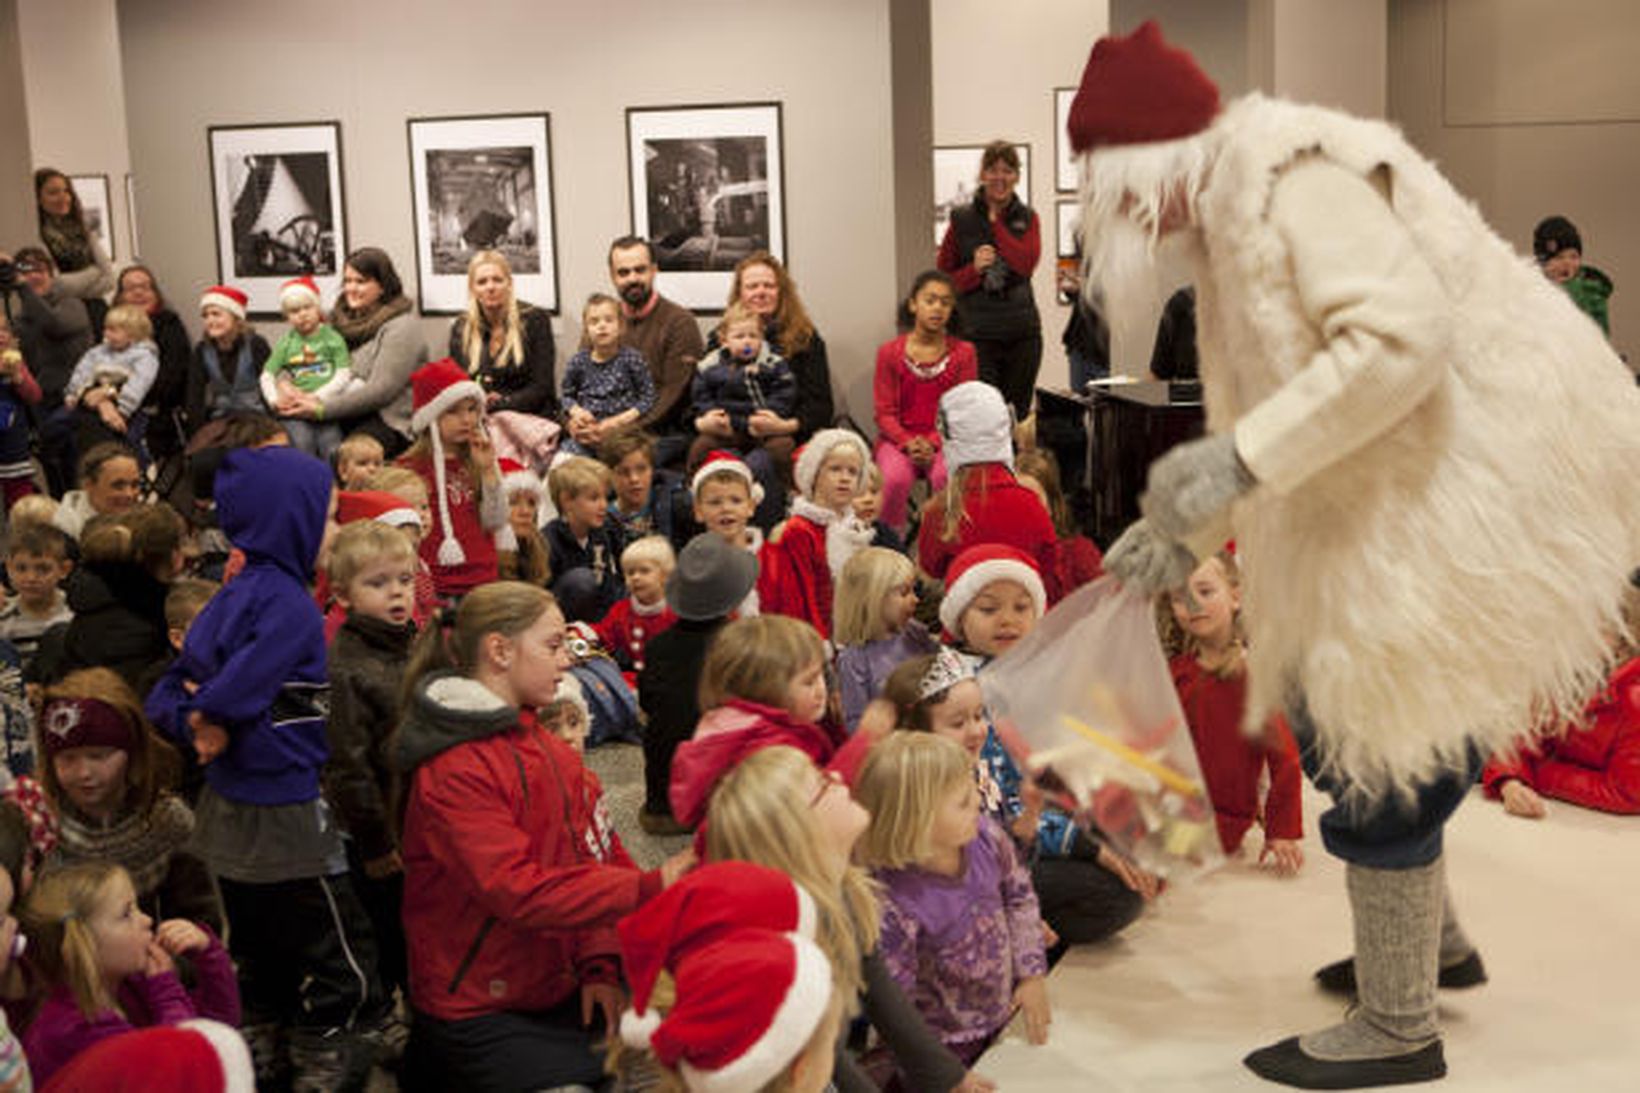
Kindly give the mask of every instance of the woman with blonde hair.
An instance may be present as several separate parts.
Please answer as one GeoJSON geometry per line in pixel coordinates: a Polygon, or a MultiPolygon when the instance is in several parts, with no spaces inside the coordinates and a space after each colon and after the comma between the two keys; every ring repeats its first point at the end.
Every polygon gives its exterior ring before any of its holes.
{"type": "MultiPolygon", "coordinates": [[[[757,251],[736,264],[727,303],[741,303],[763,320],[765,340],[772,351],[786,360],[798,385],[796,408],[794,417],[783,417],[771,411],[759,411],[748,418],[748,431],[756,438],[791,436],[799,446],[815,432],[833,424],[834,408],[826,345],[806,312],[794,281],[779,259],[767,251],[757,251]]],[[[708,352],[719,346],[715,332],[707,341],[708,352]]]]}
{"type": "Polygon", "coordinates": [[[516,298],[512,270],[507,258],[497,250],[482,250],[475,253],[468,265],[469,302],[466,312],[451,323],[448,352],[486,391],[485,409],[489,412],[514,411],[555,420],[559,408],[554,381],[555,349],[549,312],[516,298]]]}
{"type": "MultiPolygon", "coordinates": [[[[833,964],[833,981],[851,1002],[858,996],[866,1017],[883,1037],[910,1089],[977,1092],[993,1088],[987,1080],[972,1074],[934,1038],[888,973],[876,952],[881,914],[874,885],[852,859],[853,848],[870,821],[839,779],[819,769],[801,750],[775,745],[748,756],[724,778],[712,798],[706,830],[707,861],[739,860],[779,869],[813,898],[817,914],[815,940],[833,964]]],[[[840,1043],[834,1082],[845,1093],[877,1088],[840,1043]]]]}

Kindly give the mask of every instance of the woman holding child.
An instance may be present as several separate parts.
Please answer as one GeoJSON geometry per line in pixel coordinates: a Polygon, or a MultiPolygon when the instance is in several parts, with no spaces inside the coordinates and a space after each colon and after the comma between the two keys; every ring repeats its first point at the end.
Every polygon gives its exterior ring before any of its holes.
{"type": "Polygon", "coordinates": [[[348,345],[352,375],[363,383],[327,399],[316,394],[292,392],[272,408],[277,416],[341,423],[343,435],[364,430],[379,441],[390,458],[400,452],[410,443],[411,373],[429,358],[410,302],[389,256],[379,248],[363,247],[349,255],[344,267],[342,292],[329,321],[348,345]]]}
{"type": "Polygon", "coordinates": [[[452,321],[449,340],[449,353],[486,391],[485,409],[489,412],[516,411],[555,420],[558,410],[554,381],[555,349],[549,312],[516,299],[511,267],[504,255],[492,249],[475,252],[468,269],[469,304],[466,313],[452,321]]]}
{"type": "MultiPolygon", "coordinates": [[[[778,258],[761,250],[742,260],[735,268],[728,304],[741,303],[764,321],[764,337],[772,352],[786,360],[797,385],[796,409],[791,417],[765,410],[750,415],[746,429],[756,439],[790,436],[800,446],[815,432],[830,425],[835,414],[826,345],[806,312],[795,284],[778,258]]],[[[708,340],[708,350],[718,347],[716,335],[708,340]]]]}

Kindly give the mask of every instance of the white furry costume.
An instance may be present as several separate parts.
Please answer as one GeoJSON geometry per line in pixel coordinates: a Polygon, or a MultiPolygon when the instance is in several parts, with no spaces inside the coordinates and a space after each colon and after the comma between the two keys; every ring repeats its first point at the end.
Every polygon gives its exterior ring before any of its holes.
{"type": "MultiPolygon", "coordinates": [[[[1601,334],[1561,292],[1489,229],[1475,209],[1388,125],[1253,95],[1233,103],[1198,139],[1210,145],[1195,210],[1205,246],[1195,258],[1200,358],[1210,432],[1234,429],[1237,450],[1260,484],[1231,508],[1231,525],[1244,561],[1244,600],[1250,647],[1248,726],[1302,692],[1329,764],[1370,795],[1426,778],[1474,742],[1490,752],[1551,717],[1575,716],[1599,684],[1627,575],[1640,561],[1640,392],[1601,334]]],[[[1192,544],[1199,554],[1223,541],[1206,535],[1192,544]]]]}

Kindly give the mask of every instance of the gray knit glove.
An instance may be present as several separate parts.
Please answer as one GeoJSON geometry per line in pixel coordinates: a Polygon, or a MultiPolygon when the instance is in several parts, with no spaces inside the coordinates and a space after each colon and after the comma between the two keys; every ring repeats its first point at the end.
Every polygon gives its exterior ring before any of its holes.
{"type": "Polygon", "coordinates": [[[1140,518],[1127,528],[1104,556],[1104,568],[1124,585],[1147,595],[1167,591],[1184,585],[1198,564],[1195,555],[1180,542],[1158,531],[1150,519],[1140,518]]]}
{"type": "Polygon", "coordinates": [[[1176,446],[1151,465],[1148,475],[1147,488],[1140,500],[1141,511],[1158,532],[1176,540],[1185,541],[1210,522],[1241,495],[1256,485],[1256,480],[1237,452],[1233,433],[1225,432],[1176,446]]]}

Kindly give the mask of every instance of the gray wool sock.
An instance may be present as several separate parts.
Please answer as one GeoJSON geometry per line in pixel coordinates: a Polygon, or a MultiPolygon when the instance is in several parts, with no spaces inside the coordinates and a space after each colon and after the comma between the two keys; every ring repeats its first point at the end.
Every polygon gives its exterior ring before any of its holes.
{"type": "Polygon", "coordinates": [[[1475,947],[1458,921],[1453,907],[1449,885],[1445,883],[1443,870],[1443,895],[1439,958],[1439,967],[1448,968],[1463,962],[1475,952],[1475,947]]]}
{"type": "Polygon", "coordinates": [[[1436,985],[1443,918],[1444,867],[1439,859],[1427,866],[1401,870],[1374,869],[1350,863],[1346,875],[1354,925],[1358,1003],[1342,1023],[1301,1037],[1300,1048],[1313,1058],[1335,1061],[1380,1058],[1410,1054],[1440,1037],[1436,1019],[1436,985]]]}

